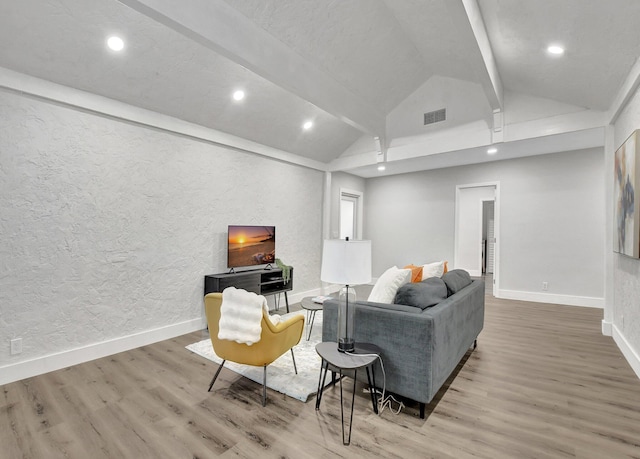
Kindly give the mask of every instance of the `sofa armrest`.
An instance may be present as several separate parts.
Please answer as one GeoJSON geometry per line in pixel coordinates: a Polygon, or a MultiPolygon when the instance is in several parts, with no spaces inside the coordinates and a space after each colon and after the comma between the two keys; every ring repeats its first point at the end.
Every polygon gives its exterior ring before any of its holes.
{"type": "Polygon", "coordinates": [[[483,328],[484,320],[484,309],[485,289],[484,282],[480,280],[474,280],[472,284],[456,293],[434,307],[427,309],[425,313],[433,318],[433,331],[432,384],[433,392],[429,395],[432,398],[454,370],[462,358],[472,345],[483,328]]]}

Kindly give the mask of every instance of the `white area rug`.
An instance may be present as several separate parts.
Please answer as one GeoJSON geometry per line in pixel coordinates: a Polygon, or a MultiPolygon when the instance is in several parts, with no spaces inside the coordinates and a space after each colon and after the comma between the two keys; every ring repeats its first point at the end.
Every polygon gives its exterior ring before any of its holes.
{"type": "MultiPolygon", "coordinates": [[[[306,319],[302,337],[298,345],[293,348],[298,372],[295,374],[290,352],[287,352],[267,367],[267,387],[304,402],[317,391],[321,360],[315,349],[316,344],[321,341],[322,331],[322,311],[317,311],[310,338],[307,342],[309,324],[306,319]]],[[[260,384],[263,380],[263,368],[259,367],[237,364],[228,360],[223,368],[232,370],[260,384]]],[[[222,360],[214,353],[210,338],[187,346],[187,349],[220,365],[222,360]]],[[[302,310],[283,315],[283,319],[293,315],[305,315],[306,311],[302,310]]],[[[212,367],[211,371],[212,377],[216,368],[212,367]]],[[[326,384],[330,382],[331,378],[327,378],[326,384]]]]}

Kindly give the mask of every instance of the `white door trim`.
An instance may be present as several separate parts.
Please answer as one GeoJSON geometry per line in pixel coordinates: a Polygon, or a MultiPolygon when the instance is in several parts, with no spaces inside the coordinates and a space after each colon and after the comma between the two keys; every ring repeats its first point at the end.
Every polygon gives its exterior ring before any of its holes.
{"type": "MultiPolygon", "coordinates": [[[[471,184],[457,185],[456,188],[455,205],[454,220],[454,268],[458,260],[458,226],[460,222],[459,209],[460,194],[462,189],[485,187],[495,187],[494,222],[494,236],[496,240],[494,247],[494,262],[493,285],[493,295],[497,297],[497,292],[499,291],[500,273],[500,247],[501,243],[500,222],[500,181],[493,182],[484,182],[471,184]]],[[[483,239],[480,228],[479,240],[483,239]]]]}
{"type": "MultiPolygon", "coordinates": [[[[348,197],[356,200],[356,234],[355,239],[362,240],[363,236],[363,203],[364,193],[361,191],[344,188],[341,187],[340,190],[339,200],[341,201],[343,197],[348,197]]],[[[343,217],[340,215],[340,219],[343,217]]]]}

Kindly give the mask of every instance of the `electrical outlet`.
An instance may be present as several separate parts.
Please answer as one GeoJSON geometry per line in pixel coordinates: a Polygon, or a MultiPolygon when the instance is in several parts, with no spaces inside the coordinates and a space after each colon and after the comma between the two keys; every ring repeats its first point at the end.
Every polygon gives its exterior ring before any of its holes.
{"type": "Polygon", "coordinates": [[[10,340],[10,351],[11,355],[16,355],[21,353],[22,351],[22,338],[18,338],[10,340]]]}
{"type": "Polygon", "coordinates": [[[547,291],[548,289],[548,282],[544,281],[546,282],[542,282],[542,289],[543,291],[547,291]]]}

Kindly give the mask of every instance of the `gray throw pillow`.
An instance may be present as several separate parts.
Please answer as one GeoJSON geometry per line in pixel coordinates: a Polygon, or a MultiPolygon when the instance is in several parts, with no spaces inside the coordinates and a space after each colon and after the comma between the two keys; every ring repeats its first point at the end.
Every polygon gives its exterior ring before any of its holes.
{"type": "Polygon", "coordinates": [[[412,283],[406,284],[398,289],[394,302],[396,304],[406,305],[416,307],[422,309],[435,305],[446,299],[447,295],[447,288],[445,283],[439,277],[432,277],[418,283],[412,283]]]}
{"type": "Polygon", "coordinates": [[[442,279],[446,285],[449,297],[472,283],[472,281],[468,272],[464,270],[460,269],[455,269],[443,274],[442,279]]]}

